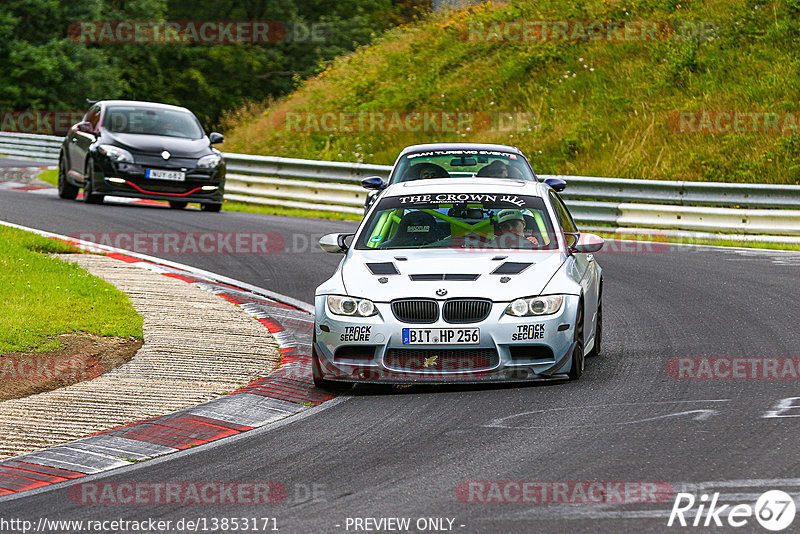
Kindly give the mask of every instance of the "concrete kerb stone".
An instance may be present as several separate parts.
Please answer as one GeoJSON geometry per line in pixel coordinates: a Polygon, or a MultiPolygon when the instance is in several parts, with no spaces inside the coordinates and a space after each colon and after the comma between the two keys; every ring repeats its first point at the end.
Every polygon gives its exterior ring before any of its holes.
{"type": "Polygon", "coordinates": [[[143,315],[145,343],[132,361],[95,379],[53,391],[0,403],[0,458],[7,458],[41,449],[41,445],[54,445],[80,438],[97,431],[168,413],[176,407],[185,408],[237,389],[270,372],[279,361],[278,345],[267,331],[247,313],[230,303],[196,287],[142,268],[137,264],[127,263],[103,256],[76,254],[59,256],[62,260],[75,262],[92,274],[104,279],[129,295],[134,308],[143,315]],[[86,415],[91,417],[91,431],[86,432],[84,424],[75,425],[74,413],[79,421],[86,415]],[[33,414],[47,415],[42,422],[33,414]],[[92,407],[113,409],[96,410],[92,407]]]}
{"type": "MultiPolygon", "coordinates": [[[[8,412],[9,429],[0,428],[6,435],[15,430],[20,439],[11,453],[27,448],[30,452],[0,462],[0,500],[21,492],[157,457],[277,422],[335,398],[313,387],[308,359],[314,317],[305,310],[263,296],[266,291],[254,292],[244,283],[245,288],[203,276],[203,271],[161,264],[128,256],[119,251],[108,256],[70,255],[67,259],[83,263],[124,291],[146,279],[151,281],[155,290],[172,294],[176,308],[173,314],[163,312],[164,301],[158,298],[156,317],[172,319],[178,325],[145,325],[145,345],[134,360],[94,380],[70,386],[76,388],[110,379],[113,372],[130,382],[131,391],[139,392],[120,401],[119,390],[110,396],[94,398],[77,397],[70,391],[65,399],[72,398],[76,409],[74,424],[55,431],[56,413],[34,413],[19,400],[8,412]],[[227,340],[238,343],[251,337],[215,317],[215,328],[211,346],[199,351],[207,359],[184,368],[169,360],[189,354],[196,360],[198,353],[193,345],[188,351],[176,348],[169,338],[175,328],[184,325],[191,339],[202,338],[206,333],[195,321],[221,312],[231,314],[252,333],[257,355],[248,350],[220,350],[219,345],[227,340]],[[206,295],[200,307],[182,308],[187,299],[170,292],[179,290],[173,283],[206,295]],[[119,402],[129,410],[140,410],[146,419],[127,424],[123,421],[108,427],[120,415],[119,402]],[[180,386],[199,391],[165,398],[153,389],[171,390],[180,386]],[[150,355],[147,340],[154,335],[162,335],[162,342],[152,344],[154,353],[150,355]],[[35,433],[29,436],[19,436],[20,425],[27,424],[35,433]],[[162,407],[157,413],[147,411],[148,403],[156,400],[162,407]],[[225,377],[208,377],[208,369],[224,372],[225,377]],[[158,278],[158,282],[142,274],[142,267],[158,278]],[[172,369],[173,377],[166,377],[161,367],[172,369]],[[235,390],[231,394],[219,396],[224,388],[235,390]],[[100,422],[91,414],[93,410],[100,414],[100,422]],[[54,440],[60,444],[47,448],[54,440]]],[[[0,426],[6,424],[5,403],[0,403],[0,426]]],[[[64,389],[48,393],[64,403],[64,389]]],[[[147,296],[137,294],[130,297],[135,306],[147,296]]]]}

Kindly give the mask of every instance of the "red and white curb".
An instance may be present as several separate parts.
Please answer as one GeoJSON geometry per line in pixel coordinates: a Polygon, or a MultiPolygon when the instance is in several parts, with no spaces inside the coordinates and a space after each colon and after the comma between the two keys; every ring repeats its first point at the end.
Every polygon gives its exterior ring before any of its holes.
{"type": "MultiPolygon", "coordinates": [[[[57,196],[57,190],[53,185],[30,184],[26,184],[19,182],[9,181],[7,182],[0,182],[0,189],[41,194],[49,196],[57,196]]],[[[108,196],[106,200],[113,203],[126,204],[135,204],[168,207],[168,202],[148,199],[138,199],[123,197],[108,196]]],[[[76,198],[80,200],[83,198],[83,193],[81,190],[76,198]]]]}
{"type": "Polygon", "coordinates": [[[0,167],[0,171],[41,171],[57,169],[57,166],[53,165],[54,166],[39,166],[17,167],[0,167]]]}
{"type": "Polygon", "coordinates": [[[43,185],[25,184],[20,182],[8,181],[6,182],[0,182],[0,189],[27,192],[43,192],[46,194],[52,194],[56,192],[56,189],[49,185],[43,185]]]}
{"type": "Polygon", "coordinates": [[[12,189],[24,191],[33,191],[49,189],[53,186],[39,180],[38,178],[42,171],[58,168],[54,166],[33,166],[29,167],[0,167],[0,189],[12,189]]]}
{"type": "Polygon", "coordinates": [[[310,354],[313,335],[313,317],[310,305],[210,273],[179,264],[32,229],[0,221],[4,225],[30,230],[45,236],[71,242],[80,247],[95,250],[101,248],[112,258],[130,263],[141,263],[143,267],[198,286],[242,307],[270,331],[278,343],[282,358],[272,373],[231,394],[170,414],[111,429],[73,442],[38,451],[0,462],[0,498],[95,474],[186,449],[267,425],[298,414],[336,397],[315,388],[311,377],[310,354]]]}

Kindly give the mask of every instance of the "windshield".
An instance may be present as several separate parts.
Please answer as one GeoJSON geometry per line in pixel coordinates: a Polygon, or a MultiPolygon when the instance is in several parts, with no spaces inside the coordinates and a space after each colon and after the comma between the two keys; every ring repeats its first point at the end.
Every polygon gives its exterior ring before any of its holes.
{"type": "Polygon", "coordinates": [[[381,199],[365,224],[356,244],[356,248],[362,250],[376,249],[387,250],[428,248],[432,249],[461,248],[538,250],[543,249],[554,249],[558,247],[552,225],[543,201],[540,197],[502,194],[485,194],[459,193],[457,194],[411,195],[381,199]]]}
{"type": "Polygon", "coordinates": [[[526,161],[522,156],[508,152],[485,150],[435,150],[408,154],[401,159],[391,179],[392,183],[431,178],[466,177],[480,177],[507,178],[521,180],[536,181],[526,161]]]}
{"type": "Polygon", "coordinates": [[[192,114],[186,111],[127,106],[114,106],[107,109],[104,120],[104,125],[110,132],[121,133],[157,135],[190,139],[199,139],[203,137],[204,133],[196,119],[192,114]]]}

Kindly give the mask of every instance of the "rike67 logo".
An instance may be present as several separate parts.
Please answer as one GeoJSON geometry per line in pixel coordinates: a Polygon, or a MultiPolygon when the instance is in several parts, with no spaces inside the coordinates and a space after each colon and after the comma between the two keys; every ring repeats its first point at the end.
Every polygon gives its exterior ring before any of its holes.
{"type": "Polygon", "coordinates": [[[691,493],[677,493],[668,521],[667,526],[720,527],[726,523],[731,527],[741,527],[751,524],[753,517],[764,528],[771,531],[780,531],[785,529],[793,523],[796,512],[796,506],[794,500],[788,493],[778,490],[770,490],[759,496],[754,506],[746,503],[732,504],[718,504],[720,493],[715,493],[711,496],[704,494],[698,499],[691,493]]]}

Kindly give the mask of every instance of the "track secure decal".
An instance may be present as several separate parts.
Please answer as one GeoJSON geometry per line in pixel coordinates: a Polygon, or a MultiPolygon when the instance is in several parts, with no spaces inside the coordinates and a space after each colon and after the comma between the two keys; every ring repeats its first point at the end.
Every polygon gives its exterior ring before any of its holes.
{"type": "Polygon", "coordinates": [[[511,341],[534,340],[543,339],[545,332],[545,324],[531,324],[529,325],[517,325],[518,332],[512,335],[511,341]]]}
{"type": "Polygon", "coordinates": [[[345,333],[341,334],[340,341],[363,341],[367,342],[370,340],[371,330],[371,326],[349,326],[345,328],[345,333]]]}

